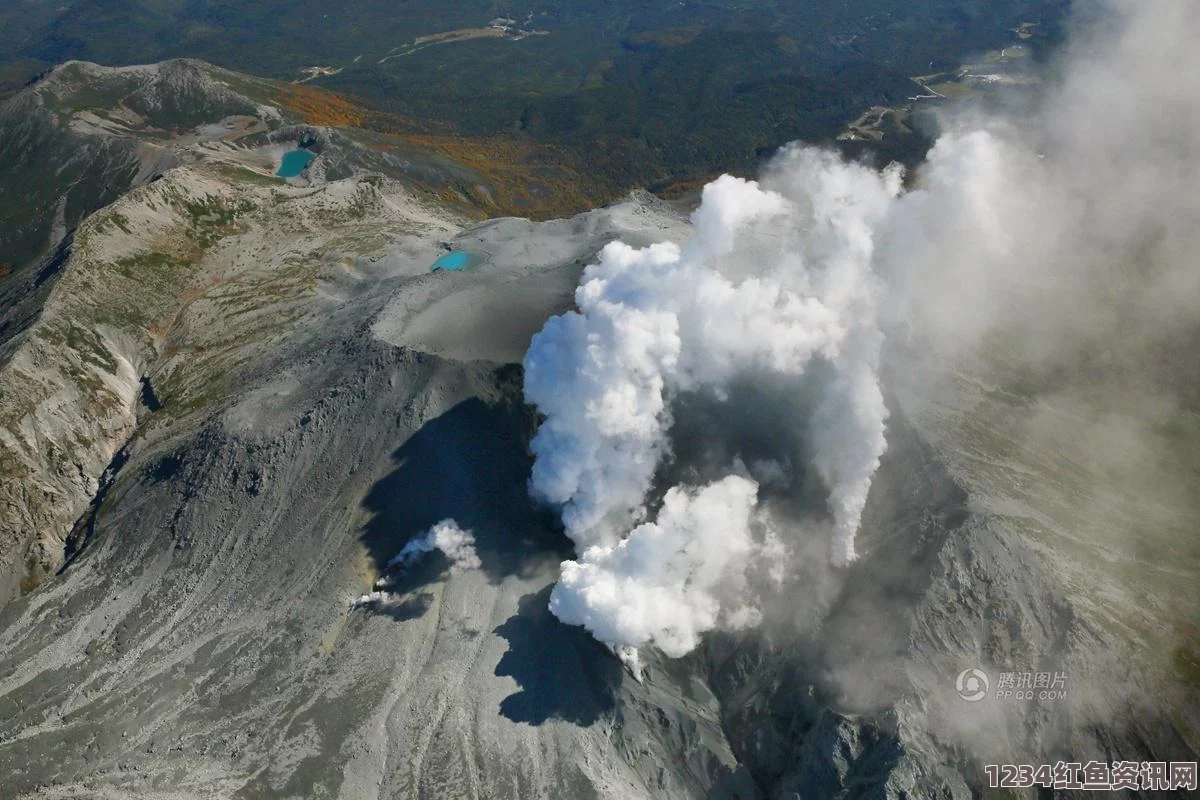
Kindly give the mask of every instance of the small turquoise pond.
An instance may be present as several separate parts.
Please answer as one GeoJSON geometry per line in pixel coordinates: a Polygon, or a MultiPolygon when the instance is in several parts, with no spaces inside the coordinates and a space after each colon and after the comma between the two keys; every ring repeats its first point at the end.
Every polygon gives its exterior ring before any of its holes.
{"type": "Polygon", "coordinates": [[[281,164],[276,175],[283,178],[291,178],[299,176],[310,163],[316,157],[314,153],[306,150],[295,150],[287,153],[283,156],[281,164]]]}
{"type": "Polygon", "coordinates": [[[454,251],[439,258],[431,267],[431,271],[435,272],[444,270],[451,271],[458,271],[468,269],[477,265],[483,260],[479,255],[466,251],[454,251]]]}

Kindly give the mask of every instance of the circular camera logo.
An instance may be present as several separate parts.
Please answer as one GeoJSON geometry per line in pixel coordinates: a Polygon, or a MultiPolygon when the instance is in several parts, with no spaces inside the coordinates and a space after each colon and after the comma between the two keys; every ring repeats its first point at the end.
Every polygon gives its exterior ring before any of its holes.
{"type": "Polygon", "coordinates": [[[964,670],[957,676],[955,684],[957,692],[962,699],[968,702],[978,702],[986,697],[990,684],[987,674],[979,668],[969,668],[964,670]]]}

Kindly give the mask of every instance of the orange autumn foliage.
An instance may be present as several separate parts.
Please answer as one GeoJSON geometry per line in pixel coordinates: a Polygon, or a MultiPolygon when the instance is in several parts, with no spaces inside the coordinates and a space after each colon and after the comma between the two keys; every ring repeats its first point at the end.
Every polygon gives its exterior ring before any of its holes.
{"type": "Polygon", "coordinates": [[[308,124],[322,126],[361,126],[370,114],[368,110],[332,92],[315,87],[297,84],[282,85],[277,92],[275,99],[282,107],[301,116],[308,124]]]}

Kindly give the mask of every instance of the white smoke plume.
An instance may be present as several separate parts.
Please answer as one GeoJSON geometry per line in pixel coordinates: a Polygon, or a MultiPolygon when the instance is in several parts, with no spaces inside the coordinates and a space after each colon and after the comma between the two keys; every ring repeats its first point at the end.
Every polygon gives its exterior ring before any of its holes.
{"type": "Polygon", "coordinates": [[[751,479],[733,475],[696,491],[677,486],[668,491],[656,521],[641,524],[615,547],[594,546],[586,551],[582,560],[565,562],[549,608],[565,623],[583,625],[602,641],[628,648],[652,642],[669,656],[682,656],[697,646],[700,634],[723,621],[735,628],[757,620],[753,609],[722,607],[718,592],[738,589],[748,561],[759,545],[751,530],[758,487],[751,479]]]}
{"type": "Polygon", "coordinates": [[[1074,353],[1124,347],[1158,335],[1167,324],[1192,321],[1200,274],[1191,266],[1200,216],[1200,85],[1179,77],[1200,67],[1194,48],[1200,32],[1200,5],[1172,0],[1112,0],[1095,5],[1091,24],[1077,28],[1064,56],[1063,77],[1048,89],[1035,114],[1009,117],[965,116],[949,123],[921,169],[918,187],[901,198],[889,215],[879,267],[892,285],[888,307],[939,350],[965,352],[999,329],[1026,364],[1059,360],[1074,353]]]}
{"type": "Polygon", "coordinates": [[[472,532],[462,530],[454,518],[440,521],[424,533],[410,540],[400,552],[390,560],[387,566],[388,570],[399,568],[409,568],[426,554],[440,550],[450,562],[452,574],[478,568],[482,565],[475,549],[475,540],[472,532]]]}
{"type": "Polygon", "coordinates": [[[452,574],[480,568],[481,562],[475,549],[475,540],[471,531],[462,529],[454,519],[446,519],[439,522],[423,533],[410,540],[401,551],[388,562],[385,569],[385,575],[376,582],[374,591],[360,597],[351,604],[354,608],[387,603],[392,597],[388,590],[393,586],[395,574],[410,568],[428,554],[437,551],[442,552],[450,563],[450,570],[452,574]]]}
{"type": "MultiPolygon", "coordinates": [[[[532,496],[560,510],[579,558],[564,563],[551,608],[565,621],[581,624],[620,652],[652,643],[671,656],[688,651],[705,631],[753,621],[744,577],[772,546],[755,482],[734,462],[716,484],[670,487],[657,517],[653,506],[672,459],[670,434],[681,396],[699,393],[721,402],[737,384],[803,385],[817,399],[785,419],[761,421],[804,432],[805,452],[774,457],[822,477],[834,526],[832,561],[842,565],[856,558],[855,537],[873,475],[885,447],[886,409],[878,378],[884,330],[896,331],[910,348],[944,355],[943,364],[980,355],[1000,334],[1003,349],[1025,363],[1086,363],[1087,353],[1137,357],[1136,344],[1171,341],[1172,329],[1189,330],[1200,289],[1200,273],[1193,265],[1200,209],[1200,83],[1187,79],[1200,33],[1200,5],[1169,0],[1113,0],[1067,51],[1058,81],[1044,93],[1033,115],[961,117],[948,125],[908,191],[902,191],[899,169],[876,171],[810,148],[787,147],[758,184],[724,176],[705,188],[690,242],[635,249],[615,242],[586,271],[576,295],[577,310],[549,321],[525,356],[526,396],[546,418],[533,442],[532,496]]],[[[784,542],[824,535],[816,527],[780,531],[784,542]]]]}
{"type": "MultiPolygon", "coordinates": [[[[813,465],[827,484],[835,529],[832,556],[840,564],[855,558],[854,538],[874,470],[884,449],[885,408],[876,375],[881,339],[876,323],[879,288],[871,270],[874,229],[901,187],[899,170],[879,172],[809,149],[786,152],[766,185],[725,176],[707,186],[693,219],[695,234],[683,247],[669,242],[639,250],[614,242],[586,272],[576,295],[578,310],[552,319],[534,339],[525,360],[525,393],[546,417],[531,445],[536,457],[530,489],[537,499],[561,508],[563,522],[581,557],[563,564],[562,579],[552,595],[552,608],[563,620],[584,625],[601,640],[625,650],[652,643],[674,656],[690,651],[704,631],[753,620],[753,612],[740,600],[746,572],[767,551],[778,553],[774,538],[755,519],[757,484],[739,463],[728,464],[728,477],[705,487],[671,487],[655,522],[647,522],[646,501],[658,470],[669,457],[673,399],[686,392],[726,398],[733,382],[752,375],[799,381],[817,360],[831,368],[814,415],[795,409],[796,417],[811,417],[813,465]]],[[[804,424],[803,419],[783,419],[781,424],[804,424]]]]}

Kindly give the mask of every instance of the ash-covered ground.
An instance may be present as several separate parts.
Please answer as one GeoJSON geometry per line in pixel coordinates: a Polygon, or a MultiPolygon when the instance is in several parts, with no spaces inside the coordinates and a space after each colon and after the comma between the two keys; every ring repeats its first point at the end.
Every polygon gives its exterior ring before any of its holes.
{"type": "Polygon", "coordinates": [[[1058,706],[973,708],[955,694],[954,675],[985,651],[995,664],[1051,664],[1074,675],[1112,642],[1079,613],[1059,577],[1005,518],[983,511],[991,498],[956,478],[928,433],[889,389],[888,449],[874,481],[859,537],[862,558],[837,577],[820,567],[770,602],[761,629],[717,636],[681,661],[644,652],[640,682],[581,628],[562,624],[546,608],[562,560],[573,553],[554,516],[528,500],[529,444],[538,420],[523,402],[518,359],[545,317],[568,308],[583,265],[614,236],[637,244],[688,236],[684,221],[669,208],[640,197],[573,220],[537,225],[512,219],[467,229],[450,243],[490,255],[488,264],[474,272],[427,274],[430,257],[386,259],[319,279],[310,301],[319,310],[277,347],[254,349],[253,383],[218,414],[190,414],[158,426],[147,407],[118,472],[92,515],[83,548],[61,573],[3,610],[3,736],[0,753],[7,795],[17,797],[689,797],[972,796],[983,779],[969,736],[1005,752],[1046,758],[1041,742],[1073,753],[1186,754],[1187,745],[1170,720],[1133,708],[1099,726],[1058,706]],[[409,539],[448,516],[474,534],[481,568],[453,573],[434,555],[402,574],[387,602],[350,610],[409,539]]]}
{"type": "Polygon", "coordinates": [[[124,167],[120,197],[79,222],[65,214],[44,274],[23,264],[14,320],[0,346],[0,589],[15,597],[0,608],[0,797],[44,798],[885,798],[987,796],[988,763],[1195,761],[1200,723],[1197,695],[1196,372],[1177,344],[1196,341],[1194,154],[1200,99],[1162,80],[1189,52],[1200,17],[1171,3],[1113,4],[1113,24],[1084,35],[1031,119],[958,117],[912,180],[806,148],[786,149],[756,183],[721,178],[690,218],[646,193],[564,221],[468,220],[345,137],[318,128],[286,128],[273,110],[227,94],[241,79],[191,63],[116,72],[79,64],[54,72],[0,116],[73,131],[100,174],[111,146],[124,167]],[[195,137],[167,137],[154,121],[175,76],[213,102],[195,137]],[[269,175],[282,144],[303,142],[324,148],[298,181],[269,175]],[[1000,693],[1017,676],[1052,676],[1061,693],[1024,698],[1000,693]],[[95,80],[110,88],[113,109],[75,108],[95,80]],[[125,99],[156,99],[132,122],[125,99]],[[1152,106],[1178,125],[1146,128],[1152,106]]]}

